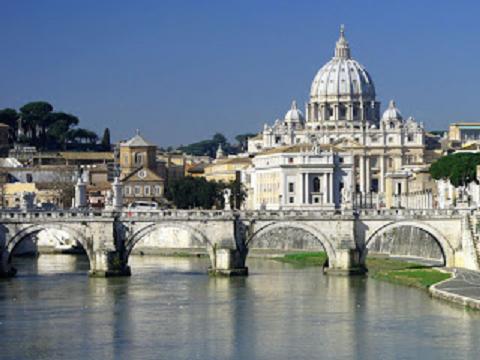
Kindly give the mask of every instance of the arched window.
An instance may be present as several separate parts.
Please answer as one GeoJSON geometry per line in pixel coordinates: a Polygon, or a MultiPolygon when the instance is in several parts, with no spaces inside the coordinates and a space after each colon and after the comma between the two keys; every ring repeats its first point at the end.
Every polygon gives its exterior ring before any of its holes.
{"type": "Polygon", "coordinates": [[[141,153],[135,153],[134,156],[134,163],[137,165],[143,165],[143,154],[141,153]]]}
{"type": "Polygon", "coordinates": [[[394,122],[390,122],[390,129],[394,129],[395,127],[395,126],[394,122]]]}
{"type": "Polygon", "coordinates": [[[320,192],[320,179],[317,177],[316,176],[313,180],[313,192],[316,193],[320,192]]]}

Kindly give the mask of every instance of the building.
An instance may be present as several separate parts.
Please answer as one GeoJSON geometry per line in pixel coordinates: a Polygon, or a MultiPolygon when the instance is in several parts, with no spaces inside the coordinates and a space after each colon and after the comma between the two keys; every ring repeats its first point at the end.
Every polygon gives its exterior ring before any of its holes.
{"type": "Polygon", "coordinates": [[[270,149],[256,155],[252,162],[252,167],[245,172],[246,176],[245,182],[248,190],[247,208],[256,210],[263,209],[334,209],[351,204],[352,198],[351,190],[352,174],[352,156],[340,156],[332,145],[324,145],[299,144],[270,149]]]}
{"type": "Polygon", "coordinates": [[[250,166],[252,162],[251,158],[247,157],[224,157],[220,154],[219,158],[204,167],[204,176],[207,180],[228,183],[232,181],[235,181],[238,175],[237,174],[245,170],[250,166]]]}
{"type": "Polygon", "coordinates": [[[8,183],[3,185],[1,191],[1,200],[3,208],[19,208],[22,203],[24,194],[29,193],[34,194],[34,203],[39,206],[43,204],[52,204],[60,208],[65,207],[65,198],[62,189],[56,187],[52,184],[41,184],[17,182],[15,183],[8,183]]]}
{"type": "Polygon", "coordinates": [[[165,179],[159,175],[158,170],[156,157],[157,147],[145,140],[137,130],[137,134],[129,140],[120,144],[120,151],[119,155],[120,167],[120,177],[123,187],[124,203],[128,204],[134,201],[153,201],[160,203],[164,201],[165,183],[165,179]]]}
{"type": "Polygon", "coordinates": [[[402,171],[405,166],[425,164],[425,131],[423,125],[411,117],[404,119],[394,101],[390,101],[386,110],[380,115],[380,103],[376,98],[376,92],[373,80],[365,67],[351,57],[351,51],[342,27],[339,38],[336,44],[333,58],[320,69],[312,81],[309,100],[305,107],[306,117],[294,101],[282,120],[276,120],[273,125],[265,125],[262,132],[248,141],[248,151],[252,156],[271,149],[298,144],[307,144],[334,145],[340,157],[352,156],[353,176],[350,191],[364,195],[370,193],[381,194],[385,192],[386,174],[402,171]]]}
{"type": "Polygon", "coordinates": [[[470,122],[461,122],[457,123],[454,123],[449,126],[448,136],[449,142],[458,142],[463,145],[467,143],[476,141],[480,141],[480,123],[470,122]]]}

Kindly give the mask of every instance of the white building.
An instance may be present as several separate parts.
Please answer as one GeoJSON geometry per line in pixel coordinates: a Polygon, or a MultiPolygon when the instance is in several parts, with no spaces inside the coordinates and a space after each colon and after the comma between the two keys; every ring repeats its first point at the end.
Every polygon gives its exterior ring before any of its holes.
{"type": "Polygon", "coordinates": [[[295,101],[282,120],[276,120],[273,125],[265,125],[263,131],[248,141],[248,151],[252,156],[271,149],[298,144],[333,144],[341,157],[352,156],[353,176],[350,191],[363,194],[372,193],[385,193],[385,174],[401,171],[405,165],[423,164],[425,155],[425,132],[422,124],[417,122],[411,117],[405,120],[392,100],[380,118],[380,104],[376,99],[376,93],[372,78],[364,67],[351,57],[351,52],[342,27],[333,58],[320,69],[314,78],[310,90],[310,97],[305,109],[306,116],[299,110],[295,101]]]}
{"type": "Polygon", "coordinates": [[[304,145],[294,145],[292,146],[280,147],[263,152],[253,158],[252,165],[246,172],[246,181],[249,194],[247,207],[251,209],[333,209],[349,205],[351,198],[352,166],[352,156],[339,156],[332,146],[304,145]]]}

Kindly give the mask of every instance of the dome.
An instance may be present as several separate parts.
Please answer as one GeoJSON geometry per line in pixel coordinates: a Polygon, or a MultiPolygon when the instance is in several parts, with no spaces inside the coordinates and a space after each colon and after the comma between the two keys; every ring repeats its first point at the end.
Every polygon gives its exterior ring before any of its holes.
{"type": "Polygon", "coordinates": [[[344,29],[342,25],[340,33],[340,37],[336,44],[335,53],[334,57],[318,71],[312,83],[310,95],[312,100],[323,101],[342,98],[346,98],[346,100],[352,100],[375,101],[375,88],[371,77],[364,67],[350,56],[350,48],[344,34],[344,29]]]}
{"type": "Polygon", "coordinates": [[[395,102],[392,99],[389,103],[388,107],[385,111],[382,116],[382,120],[385,121],[401,121],[403,118],[399,110],[396,106],[395,102]]]}
{"type": "Polygon", "coordinates": [[[288,124],[288,122],[293,123],[303,123],[304,119],[303,113],[297,108],[297,105],[295,99],[292,103],[291,108],[286,114],[284,119],[288,124]]]}

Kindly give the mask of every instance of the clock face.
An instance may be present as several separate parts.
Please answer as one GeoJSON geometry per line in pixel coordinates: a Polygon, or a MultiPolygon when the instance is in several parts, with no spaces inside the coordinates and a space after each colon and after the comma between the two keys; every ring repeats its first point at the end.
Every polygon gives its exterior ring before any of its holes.
{"type": "Polygon", "coordinates": [[[137,175],[138,175],[138,177],[142,179],[146,177],[147,176],[147,172],[144,170],[140,170],[137,175]]]}

